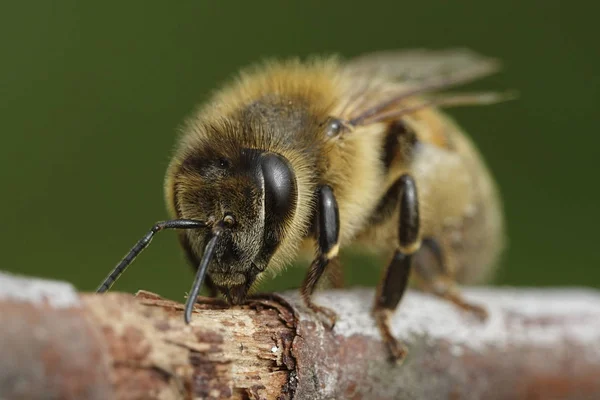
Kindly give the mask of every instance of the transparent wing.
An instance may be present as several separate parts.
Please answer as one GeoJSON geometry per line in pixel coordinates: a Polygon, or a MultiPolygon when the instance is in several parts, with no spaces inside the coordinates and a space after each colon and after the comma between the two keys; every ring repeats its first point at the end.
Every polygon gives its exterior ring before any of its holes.
{"type": "Polygon", "coordinates": [[[356,75],[375,75],[393,80],[412,84],[445,78],[450,81],[459,78],[461,83],[496,72],[499,68],[499,62],[495,59],[481,55],[465,48],[439,50],[415,49],[400,51],[385,51],[365,54],[348,61],[345,66],[346,70],[356,75]]]}
{"type": "MultiPolygon", "coordinates": [[[[500,69],[499,62],[495,59],[480,55],[468,49],[459,48],[444,50],[432,50],[420,49],[400,51],[386,51],[367,54],[350,60],[344,65],[343,72],[351,83],[345,96],[346,100],[340,109],[339,116],[352,126],[363,125],[402,115],[419,108],[414,99],[425,97],[435,92],[467,83],[494,73],[500,69]]],[[[487,104],[507,99],[503,95],[490,93],[476,95],[472,94],[466,95],[456,94],[444,97],[442,102],[434,98],[422,101],[423,107],[434,105],[442,106],[487,104]],[[451,96],[460,100],[450,101],[451,96]]]]}

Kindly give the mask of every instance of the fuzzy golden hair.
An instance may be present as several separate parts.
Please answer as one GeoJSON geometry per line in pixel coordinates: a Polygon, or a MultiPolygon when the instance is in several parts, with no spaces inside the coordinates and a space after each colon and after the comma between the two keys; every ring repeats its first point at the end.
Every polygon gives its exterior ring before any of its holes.
{"type": "Polygon", "coordinates": [[[232,151],[241,146],[276,152],[289,160],[295,172],[298,186],[298,198],[294,218],[287,223],[283,239],[272,258],[268,271],[275,272],[294,258],[298,247],[307,233],[314,208],[314,192],[319,178],[315,165],[319,158],[317,154],[308,154],[297,141],[290,141],[260,122],[260,118],[295,118],[292,111],[270,116],[263,115],[251,121],[240,121],[240,110],[247,110],[249,106],[264,101],[268,103],[272,101],[291,108],[296,107],[300,109],[306,125],[298,133],[300,140],[313,147],[318,147],[320,129],[318,124],[327,117],[338,100],[339,91],[335,77],[338,65],[335,59],[316,59],[308,63],[292,60],[284,62],[267,62],[244,71],[231,83],[219,91],[186,122],[183,135],[167,172],[165,190],[167,203],[172,216],[192,218],[195,210],[176,209],[175,200],[183,191],[192,190],[201,182],[193,182],[187,177],[175,188],[176,173],[186,156],[195,152],[199,148],[218,142],[220,149],[229,147],[232,151]],[[252,124],[253,134],[248,136],[241,135],[245,124],[252,124]]]}
{"type": "MultiPolygon", "coordinates": [[[[313,59],[304,63],[298,60],[264,62],[242,71],[237,78],[217,91],[187,121],[166,174],[165,191],[168,208],[173,218],[203,218],[192,202],[180,201],[206,182],[181,173],[183,163],[202,147],[229,155],[243,147],[260,149],[281,154],[291,163],[297,179],[298,193],[294,217],[286,222],[281,242],[272,257],[268,271],[275,272],[295,259],[299,247],[314,250],[314,237],[309,233],[315,208],[315,190],[319,184],[326,183],[333,188],[339,205],[340,228],[339,247],[356,243],[387,252],[394,248],[399,214],[392,215],[388,222],[376,228],[370,225],[370,219],[380,199],[393,182],[404,172],[415,174],[420,191],[424,236],[438,237],[447,253],[452,274],[464,281],[478,281],[493,269],[481,267],[494,264],[503,242],[503,227],[498,196],[493,180],[474,146],[459,128],[444,114],[432,107],[423,107],[400,117],[357,123],[339,137],[327,138],[322,125],[332,116],[347,121],[365,121],[360,111],[382,102],[395,92],[412,90],[409,83],[398,81],[389,70],[380,70],[374,75],[369,62],[343,63],[337,57],[313,59]],[[401,119],[420,142],[418,152],[409,155],[403,146],[398,147],[391,166],[383,166],[385,143],[392,122],[401,119]]],[[[378,112],[383,115],[397,108],[407,108],[422,103],[423,95],[409,96],[378,112]]],[[[483,75],[496,67],[482,62],[472,76],[483,75]]],[[[456,58],[462,63],[472,55],[465,53],[456,58]]]]}

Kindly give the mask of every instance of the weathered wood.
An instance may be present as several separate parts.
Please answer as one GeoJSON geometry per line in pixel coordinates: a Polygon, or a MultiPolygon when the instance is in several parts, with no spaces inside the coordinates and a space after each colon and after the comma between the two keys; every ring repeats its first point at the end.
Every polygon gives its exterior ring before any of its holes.
{"type": "Polygon", "coordinates": [[[411,353],[402,365],[391,364],[370,315],[373,293],[372,289],[320,292],[316,301],[337,311],[340,317],[333,332],[328,330],[304,308],[295,293],[265,296],[241,307],[227,308],[222,302],[204,298],[196,308],[191,326],[183,324],[182,305],[144,291],[135,296],[120,293],[78,294],[69,284],[16,277],[0,273],[0,399],[175,399],[184,398],[293,399],[600,399],[600,293],[591,290],[471,289],[464,292],[468,298],[486,305],[491,317],[485,324],[447,303],[415,291],[408,292],[393,320],[393,332],[407,343],[411,353]]]}

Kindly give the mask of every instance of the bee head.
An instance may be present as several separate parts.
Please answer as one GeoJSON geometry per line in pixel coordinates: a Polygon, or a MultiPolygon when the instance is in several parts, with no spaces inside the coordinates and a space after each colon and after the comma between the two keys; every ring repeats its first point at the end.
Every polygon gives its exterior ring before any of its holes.
{"type": "MultiPolygon", "coordinates": [[[[292,166],[286,158],[276,153],[249,148],[242,148],[235,151],[221,152],[217,149],[203,154],[197,153],[189,156],[182,162],[180,178],[175,183],[175,206],[180,217],[208,221],[209,225],[219,224],[224,227],[215,246],[213,259],[208,267],[208,274],[213,282],[231,303],[237,304],[242,302],[259,274],[266,269],[281,240],[287,226],[294,217],[298,195],[297,182],[292,166]]],[[[201,230],[193,230],[184,232],[196,259],[201,259],[203,250],[211,237],[209,232],[201,230]]]]}

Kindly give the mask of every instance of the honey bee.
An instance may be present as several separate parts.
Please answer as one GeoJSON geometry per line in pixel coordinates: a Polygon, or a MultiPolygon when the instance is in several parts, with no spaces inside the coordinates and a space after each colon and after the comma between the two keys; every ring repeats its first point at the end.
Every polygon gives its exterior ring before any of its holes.
{"type": "Polygon", "coordinates": [[[341,268],[337,260],[340,249],[353,245],[365,247],[391,259],[376,290],[373,315],[393,359],[402,360],[408,350],[390,333],[389,318],[401,300],[412,273],[419,287],[485,319],[486,310],[463,299],[456,284],[480,282],[492,273],[504,243],[502,207],[496,184],[472,141],[440,108],[463,105],[486,105],[507,99],[505,95],[494,93],[445,93],[441,91],[497,72],[499,62],[466,49],[391,51],[374,53],[343,61],[336,57],[261,63],[242,72],[234,81],[217,92],[186,121],[166,174],[165,195],[172,220],[157,223],[129,252],[96,290],[104,293],[159,231],[178,228],[181,245],[197,273],[185,307],[185,320],[189,323],[198,293],[204,282],[213,295],[221,293],[230,304],[241,304],[262,276],[286,266],[303,251],[316,251],[300,290],[304,301],[330,328],[335,324],[336,312],[313,302],[311,296],[326,270],[334,272],[341,268]]]}

